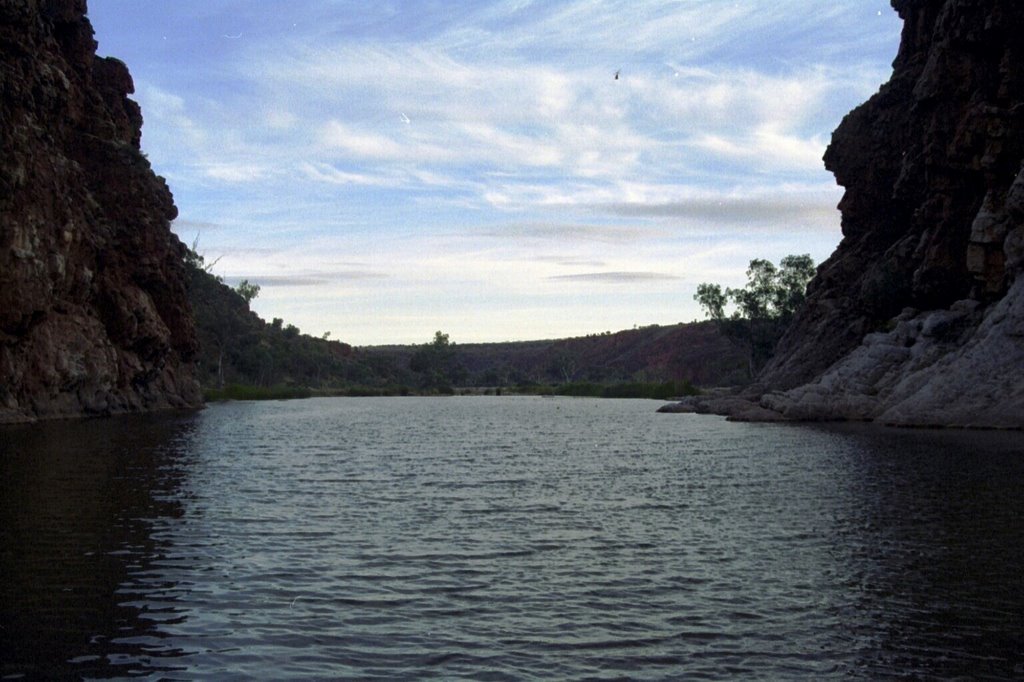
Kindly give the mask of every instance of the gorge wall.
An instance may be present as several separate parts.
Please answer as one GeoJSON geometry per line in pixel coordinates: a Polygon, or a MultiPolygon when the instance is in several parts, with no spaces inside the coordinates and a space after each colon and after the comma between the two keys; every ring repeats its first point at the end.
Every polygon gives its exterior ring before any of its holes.
{"type": "Polygon", "coordinates": [[[112,58],[98,58],[84,0],[3,0],[0,4],[0,360],[0,423],[46,418],[106,414],[198,405],[202,401],[192,362],[198,347],[184,280],[184,247],[168,228],[177,211],[165,181],[154,174],[140,147],[142,118],[138,105],[127,97],[134,87],[126,65],[112,58]]]}
{"type": "Polygon", "coordinates": [[[1024,427],[1024,74],[1024,3],[1017,0],[892,0],[892,4],[905,23],[892,77],[871,99],[847,115],[834,134],[824,160],[846,192],[841,202],[843,240],[809,286],[807,305],[791,326],[761,378],[761,406],[791,419],[871,419],[892,424],[1024,427]]]}

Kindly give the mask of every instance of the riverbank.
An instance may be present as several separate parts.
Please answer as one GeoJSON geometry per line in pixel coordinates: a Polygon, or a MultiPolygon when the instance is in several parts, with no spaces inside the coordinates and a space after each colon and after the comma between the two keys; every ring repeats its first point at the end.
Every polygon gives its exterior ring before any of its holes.
{"type": "Polygon", "coordinates": [[[316,397],[387,397],[404,396],[503,395],[525,395],[670,400],[683,396],[696,396],[701,390],[686,381],[669,381],[665,382],[631,382],[607,384],[584,382],[575,382],[555,385],[531,384],[512,386],[477,386],[461,387],[443,386],[424,388],[413,388],[405,385],[365,386],[356,385],[352,386],[321,389],[299,386],[276,386],[268,387],[234,384],[219,388],[206,387],[203,392],[205,402],[217,402],[233,400],[286,400],[316,397]]]}

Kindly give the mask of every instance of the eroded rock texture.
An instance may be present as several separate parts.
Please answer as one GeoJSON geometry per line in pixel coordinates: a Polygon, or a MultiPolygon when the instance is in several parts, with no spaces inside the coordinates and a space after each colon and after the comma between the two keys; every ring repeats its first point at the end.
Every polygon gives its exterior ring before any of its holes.
{"type": "Polygon", "coordinates": [[[83,0],[0,0],[0,291],[0,422],[190,406],[200,404],[200,395],[191,364],[198,348],[184,284],[183,247],[168,228],[177,211],[164,180],[154,174],[140,148],[141,114],[138,105],[127,97],[134,87],[126,65],[114,59],[95,57],[96,44],[83,0]]]}
{"type": "Polygon", "coordinates": [[[1024,426],[1024,18],[1024,3],[1017,0],[892,0],[905,25],[891,80],[871,99],[850,113],[835,132],[824,161],[846,191],[840,205],[844,239],[810,285],[809,304],[782,340],[777,356],[762,375],[763,386],[793,390],[764,397],[761,404],[794,419],[857,418],[902,424],[1024,426]]]}

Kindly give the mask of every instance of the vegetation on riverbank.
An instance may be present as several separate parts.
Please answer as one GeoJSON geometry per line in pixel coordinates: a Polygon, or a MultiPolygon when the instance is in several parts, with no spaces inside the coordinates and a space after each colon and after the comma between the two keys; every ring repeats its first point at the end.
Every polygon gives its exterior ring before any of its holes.
{"type": "Polygon", "coordinates": [[[473,344],[456,344],[440,330],[425,344],[359,348],[328,338],[311,336],[277,318],[268,324],[250,309],[250,304],[259,294],[259,285],[244,280],[233,289],[216,276],[193,244],[186,259],[189,291],[200,343],[197,359],[198,373],[206,401],[291,399],[321,396],[380,396],[482,394],[513,394],[664,399],[693,394],[695,385],[734,384],[746,374],[744,354],[725,338],[713,322],[645,327],[558,340],[473,344]]]}
{"type": "Polygon", "coordinates": [[[701,282],[694,297],[706,314],[717,326],[721,334],[747,354],[749,378],[753,378],[773,355],[779,341],[806,297],[807,285],[815,274],[815,263],[809,254],[784,256],[778,267],[766,259],[752,259],[746,272],[748,279],[747,285],[742,289],[727,288],[723,290],[719,284],[701,282]],[[735,308],[730,315],[726,315],[726,307],[731,304],[735,308]]]}
{"type": "Polygon", "coordinates": [[[209,402],[215,402],[231,400],[279,400],[308,398],[313,396],[313,391],[307,387],[293,386],[273,386],[269,387],[235,384],[231,384],[220,388],[204,388],[204,401],[209,402]]]}
{"type": "Polygon", "coordinates": [[[609,384],[582,382],[549,385],[541,384],[529,384],[511,387],[464,387],[457,389],[451,386],[438,386],[417,389],[402,385],[392,385],[377,387],[361,386],[327,389],[313,389],[297,386],[280,386],[266,387],[232,384],[220,389],[208,388],[204,390],[205,402],[217,402],[235,400],[285,400],[315,397],[392,397],[396,396],[519,395],[669,400],[680,397],[700,394],[700,390],[688,382],[664,382],[636,382],[609,384]]]}
{"type": "Polygon", "coordinates": [[[701,392],[689,382],[667,381],[669,382],[634,382],[607,384],[584,382],[575,382],[548,386],[542,385],[523,386],[517,387],[512,393],[576,397],[647,399],[665,400],[685,396],[697,395],[701,392]]]}

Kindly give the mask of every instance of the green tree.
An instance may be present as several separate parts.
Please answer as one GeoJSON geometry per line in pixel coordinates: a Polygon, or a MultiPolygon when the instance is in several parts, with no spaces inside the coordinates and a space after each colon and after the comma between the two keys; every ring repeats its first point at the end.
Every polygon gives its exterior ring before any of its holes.
{"type": "Polygon", "coordinates": [[[809,254],[785,256],[780,262],[780,268],[777,275],[777,283],[775,307],[781,317],[788,319],[792,317],[805,300],[807,285],[814,276],[816,271],[815,264],[809,254]]]}
{"type": "Polygon", "coordinates": [[[436,331],[433,340],[419,347],[410,359],[410,369],[421,375],[421,383],[425,388],[444,389],[459,381],[464,373],[462,366],[457,362],[455,344],[451,342],[448,334],[436,331]]]}
{"type": "Polygon", "coordinates": [[[247,279],[243,279],[237,286],[235,290],[245,301],[247,305],[258,296],[261,288],[258,284],[250,283],[247,279]]]}
{"type": "Polygon", "coordinates": [[[742,317],[751,320],[771,318],[775,317],[774,304],[777,298],[778,276],[778,270],[770,261],[763,259],[753,259],[750,263],[746,272],[748,280],[746,287],[742,289],[727,289],[726,294],[738,307],[742,317]]]}
{"type": "Polygon", "coordinates": [[[721,286],[717,284],[705,283],[701,283],[698,287],[694,299],[698,302],[708,318],[713,320],[720,321],[725,318],[725,307],[728,302],[728,297],[723,291],[721,286]]]}
{"type": "Polygon", "coordinates": [[[788,323],[805,300],[807,284],[815,273],[815,265],[809,254],[787,256],[781,260],[778,267],[766,259],[752,259],[746,272],[748,284],[742,289],[724,289],[718,284],[700,283],[694,297],[707,317],[717,322],[722,333],[732,341],[745,347],[748,352],[748,370],[751,378],[771,356],[788,323]],[[731,315],[726,315],[726,306],[731,302],[735,307],[731,315]]]}

